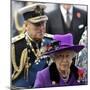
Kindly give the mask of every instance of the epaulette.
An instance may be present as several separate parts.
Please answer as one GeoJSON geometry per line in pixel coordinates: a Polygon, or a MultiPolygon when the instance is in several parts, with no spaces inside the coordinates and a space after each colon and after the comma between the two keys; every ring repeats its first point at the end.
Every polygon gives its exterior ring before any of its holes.
{"type": "Polygon", "coordinates": [[[25,36],[25,34],[22,34],[18,35],[12,38],[12,43],[14,43],[24,38],[25,36]]]}
{"type": "Polygon", "coordinates": [[[46,33],[45,32],[44,37],[48,38],[53,39],[54,35],[46,33]]]}

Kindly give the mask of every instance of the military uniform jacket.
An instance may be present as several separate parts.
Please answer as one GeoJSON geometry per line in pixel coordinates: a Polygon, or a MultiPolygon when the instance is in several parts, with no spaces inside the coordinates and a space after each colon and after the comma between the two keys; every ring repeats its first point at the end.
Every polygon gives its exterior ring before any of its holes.
{"type": "MultiPolygon", "coordinates": [[[[34,83],[36,77],[37,71],[39,71],[43,69],[48,66],[47,61],[45,59],[47,58],[41,58],[41,60],[40,60],[36,62],[35,63],[36,57],[32,49],[28,43],[27,42],[25,38],[25,36],[26,35],[22,34],[20,35],[19,35],[15,37],[14,38],[12,41],[12,56],[11,54],[12,58],[12,64],[13,62],[12,69],[12,84],[18,87],[31,87],[35,84],[34,83]]],[[[43,46],[44,46],[50,43],[51,39],[44,38],[43,41],[43,46]]],[[[36,53],[37,46],[36,48],[36,43],[32,41],[31,42],[32,46],[36,53]]],[[[39,42],[41,43],[37,43],[39,44],[39,48],[41,48],[41,46],[40,46],[42,42],[39,42]]]]}

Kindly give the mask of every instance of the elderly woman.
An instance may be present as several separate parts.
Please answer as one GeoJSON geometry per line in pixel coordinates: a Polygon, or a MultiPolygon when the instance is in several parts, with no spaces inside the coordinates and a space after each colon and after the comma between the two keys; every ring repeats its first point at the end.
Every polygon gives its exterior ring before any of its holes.
{"type": "Polygon", "coordinates": [[[55,35],[54,38],[56,41],[57,42],[52,43],[51,47],[49,46],[50,47],[48,51],[44,54],[46,55],[50,55],[51,59],[52,57],[53,63],[51,63],[51,65],[43,70],[38,72],[37,75],[37,76],[34,86],[35,88],[48,87],[64,86],[68,86],[79,85],[86,84],[83,81],[83,77],[84,73],[83,69],[78,68],[73,64],[72,63],[73,56],[74,58],[76,54],[77,53],[83,49],[85,47],[82,45],[74,45],[73,42],[73,38],[72,34],[68,33],[69,34],[61,35],[55,35]]]}

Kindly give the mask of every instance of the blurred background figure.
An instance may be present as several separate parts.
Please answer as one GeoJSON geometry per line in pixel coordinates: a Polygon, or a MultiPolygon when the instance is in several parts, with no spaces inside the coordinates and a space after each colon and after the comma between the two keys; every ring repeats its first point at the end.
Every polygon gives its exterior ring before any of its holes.
{"type": "Polygon", "coordinates": [[[47,14],[49,19],[48,18],[47,27],[47,33],[54,34],[61,34],[72,33],[74,40],[74,44],[78,44],[85,29],[85,26],[87,26],[87,12],[78,8],[77,9],[74,5],[68,4],[57,4],[56,8],[57,6],[57,8],[51,12],[47,14]]]}
{"type": "Polygon", "coordinates": [[[76,66],[84,68],[86,71],[85,75],[85,79],[84,79],[87,84],[88,79],[87,81],[88,75],[87,77],[88,73],[88,37],[87,32],[87,28],[86,26],[84,33],[83,32],[80,42],[78,43],[85,46],[85,47],[79,54],[75,63],[76,66]]]}

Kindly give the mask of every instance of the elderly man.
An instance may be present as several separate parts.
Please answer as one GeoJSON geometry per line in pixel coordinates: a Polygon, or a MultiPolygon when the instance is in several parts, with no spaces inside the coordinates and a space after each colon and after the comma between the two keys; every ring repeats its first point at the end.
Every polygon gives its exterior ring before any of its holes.
{"type": "Polygon", "coordinates": [[[84,70],[76,67],[73,63],[72,65],[72,60],[73,58],[76,54],[77,53],[83,49],[85,47],[82,45],[74,45],[73,42],[73,38],[72,34],[68,33],[70,34],[62,35],[55,35],[54,38],[57,42],[52,43],[50,48],[49,49],[48,53],[47,51],[45,55],[50,55],[50,56],[53,61],[53,63],[48,67],[43,70],[38,72],[37,75],[34,87],[39,88],[44,87],[48,87],[63,86],[67,86],[80,85],[85,84],[83,80],[84,74],[84,70]]]}
{"type": "Polygon", "coordinates": [[[44,14],[45,5],[44,5],[37,3],[38,4],[33,4],[22,8],[17,12],[19,13],[23,16],[25,21],[23,27],[24,25],[24,31],[25,33],[12,38],[12,80],[11,78],[12,82],[12,86],[17,87],[31,88],[34,84],[35,79],[36,77],[37,71],[41,70],[48,66],[48,64],[46,60],[45,61],[45,57],[41,57],[44,52],[46,51],[45,46],[46,45],[50,43],[51,39],[52,38],[47,38],[47,35],[45,39],[44,37],[46,25],[46,21],[48,20],[48,17],[45,15],[44,14]]]}

